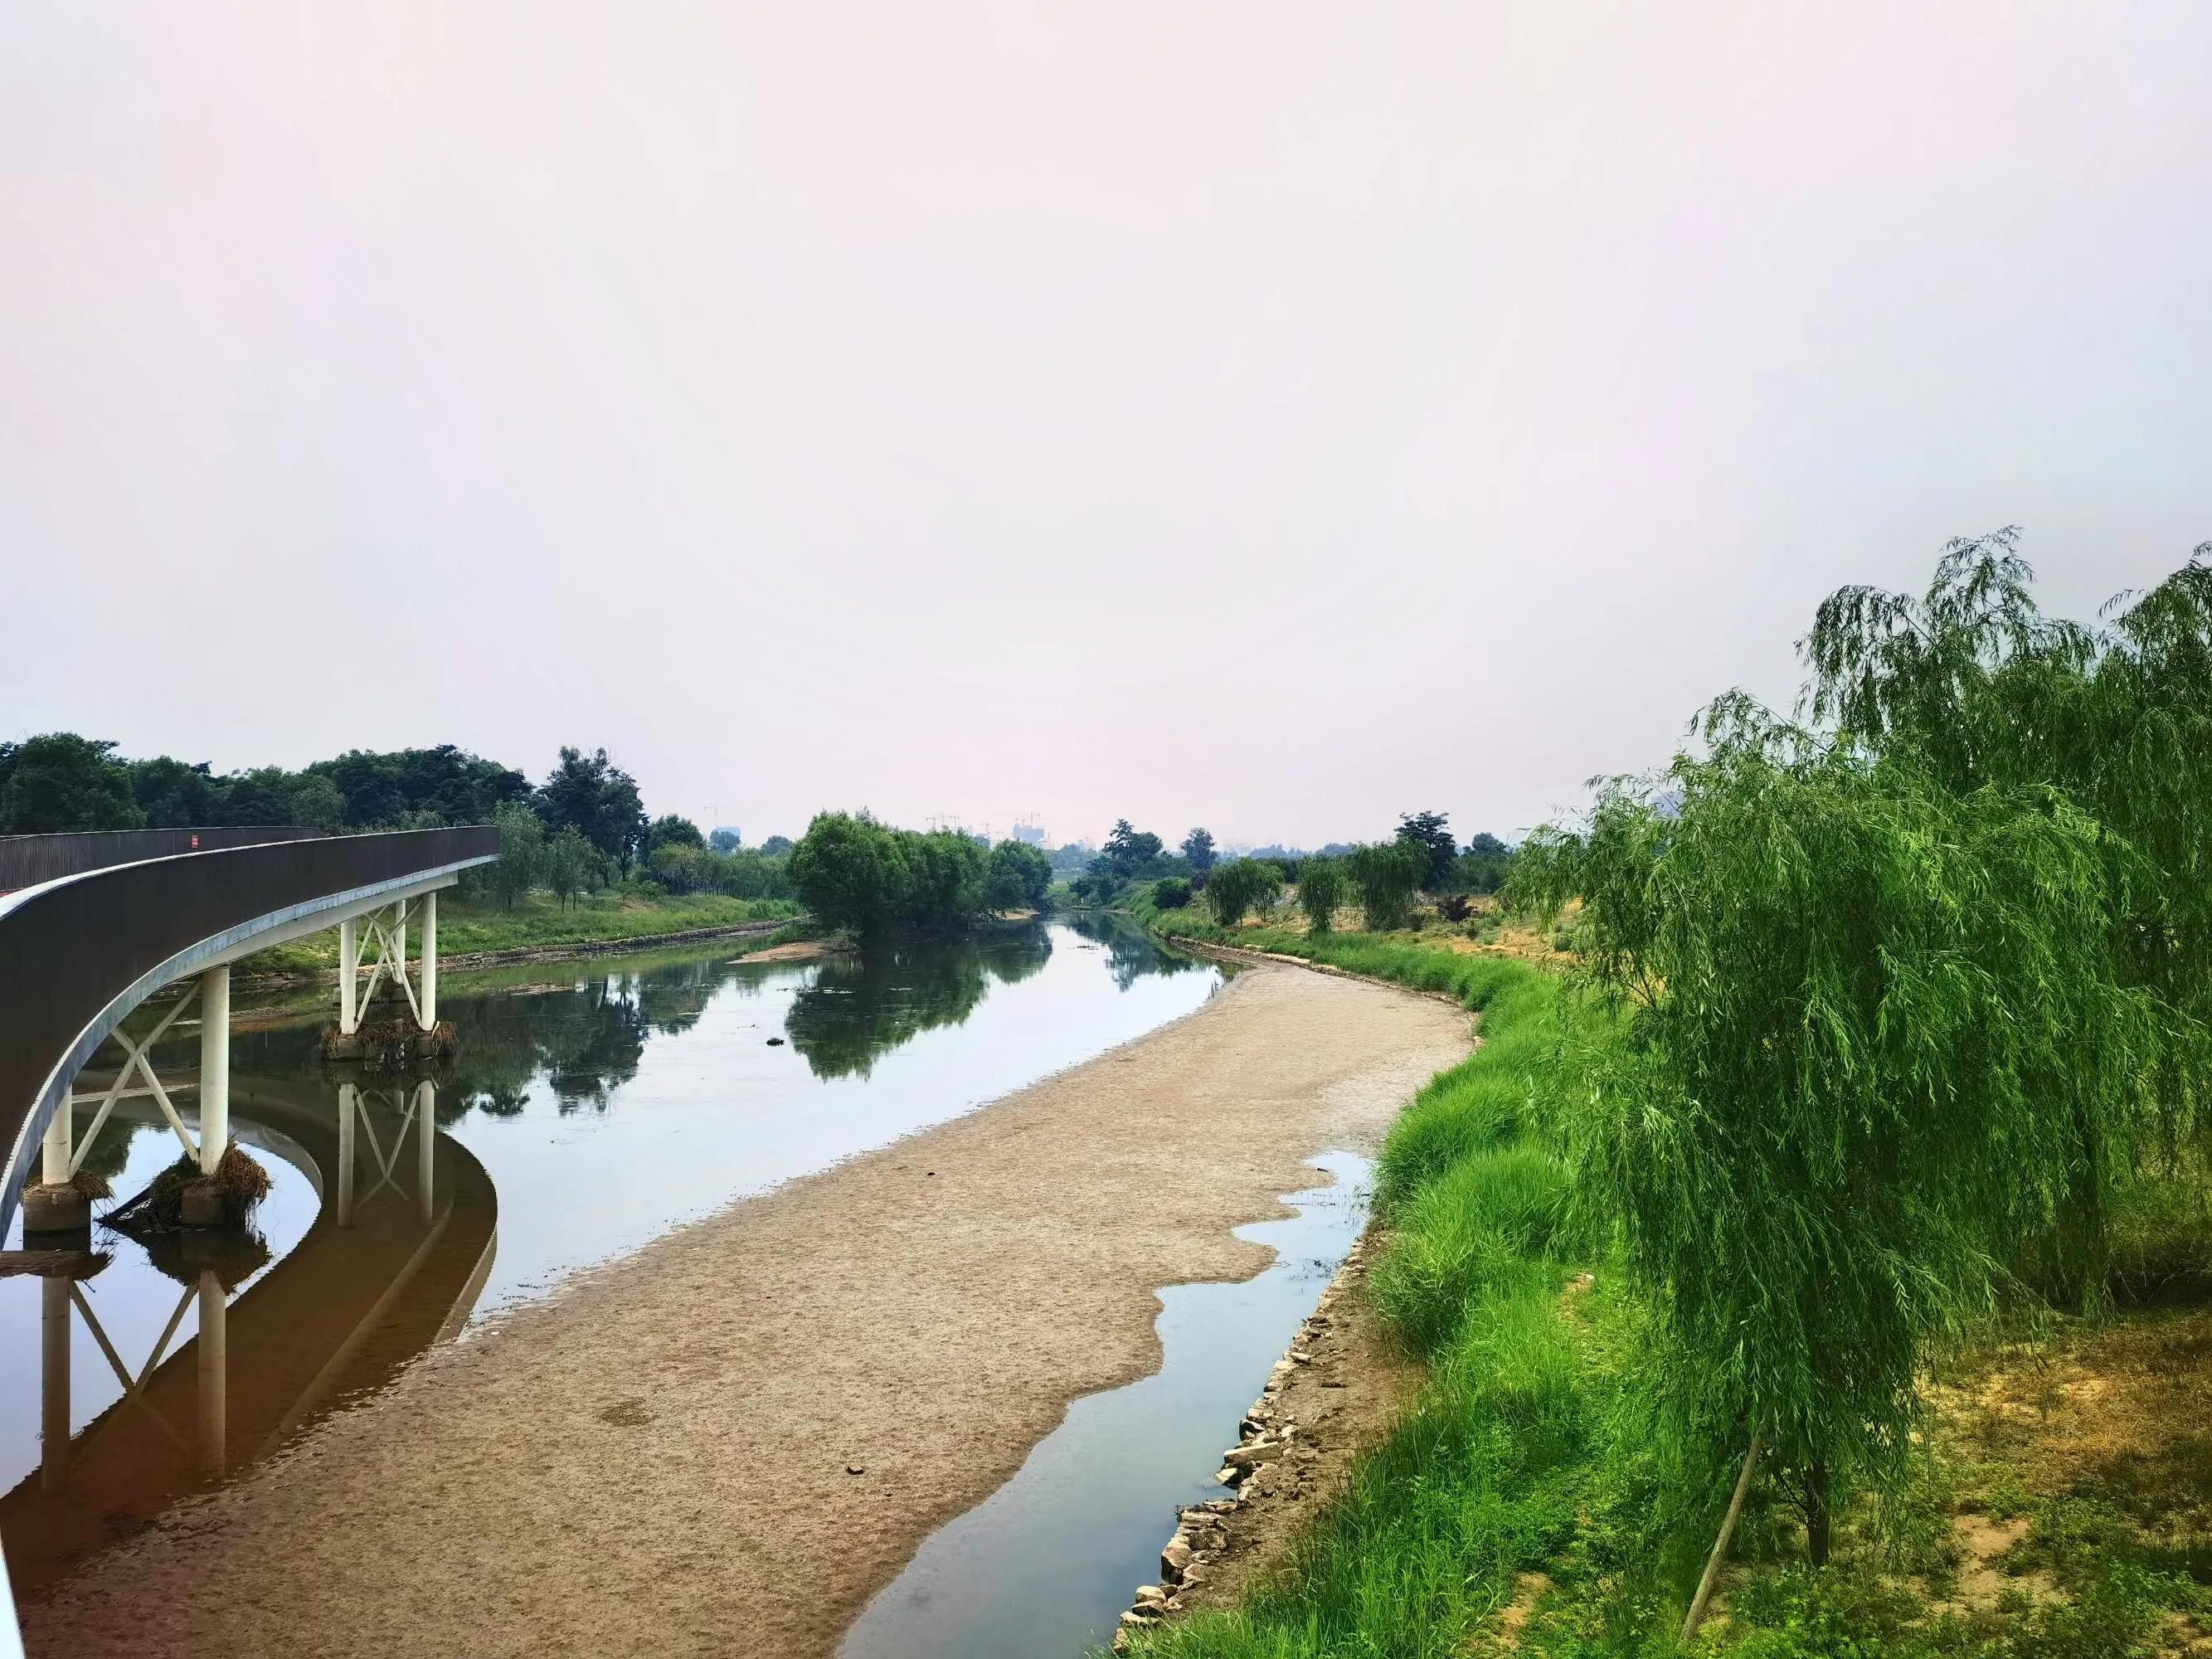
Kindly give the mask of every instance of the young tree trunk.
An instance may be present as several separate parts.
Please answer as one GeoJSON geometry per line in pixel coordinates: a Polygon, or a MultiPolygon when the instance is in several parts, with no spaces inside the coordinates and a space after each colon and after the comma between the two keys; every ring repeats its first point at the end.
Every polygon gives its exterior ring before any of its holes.
{"type": "Polygon", "coordinates": [[[1831,1515],[1829,1504],[1828,1479],[1825,1459],[1816,1456],[1809,1465],[1806,1479],[1808,1497],[1806,1511],[1809,1562],[1816,1568],[1826,1566],[1829,1559],[1831,1541],[1831,1515]]]}
{"type": "Polygon", "coordinates": [[[1686,1614],[1680,1640],[1685,1647],[1693,1638],[1701,1623],[1743,1509],[1762,1445],[1763,1428],[1755,1429],[1729,1504],[1686,1614]]]}

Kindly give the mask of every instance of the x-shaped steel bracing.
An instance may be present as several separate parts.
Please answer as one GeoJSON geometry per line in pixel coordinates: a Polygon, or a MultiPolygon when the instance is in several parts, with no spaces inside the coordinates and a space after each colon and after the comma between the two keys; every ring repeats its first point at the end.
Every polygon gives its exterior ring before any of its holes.
{"type": "MultiPolygon", "coordinates": [[[[113,1082],[100,1095],[71,1093],[68,1109],[96,1099],[99,1104],[93,1121],[73,1149],[68,1170],[72,1178],[79,1172],[92,1146],[118,1099],[149,1095],[155,1100],[188,1157],[198,1158],[200,1144],[185,1123],[148,1056],[151,1048],[199,995],[200,981],[195,979],[147,1036],[134,1042],[121,1028],[113,1032],[113,1039],[125,1051],[125,1060],[113,1082]],[[134,1071],[144,1079],[144,1089],[128,1087],[134,1071]]],[[[179,1091],[197,1088],[197,1083],[181,1082],[175,1085],[179,1091]]]]}

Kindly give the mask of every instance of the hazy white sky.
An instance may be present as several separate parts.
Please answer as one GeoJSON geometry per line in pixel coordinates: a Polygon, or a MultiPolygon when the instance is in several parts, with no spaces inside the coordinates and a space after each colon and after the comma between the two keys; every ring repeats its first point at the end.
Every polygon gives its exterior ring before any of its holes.
{"type": "Polygon", "coordinates": [[[64,726],[226,768],[448,739],[542,774],[559,742],[608,746],[661,809],[795,835],[817,806],[867,805],[895,821],[1041,814],[1057,839],[1101,836],[1115,817],[1240,840],[1357,838],[1419,806],[1509,834],[1578,799],[1584,777],[1663,761],[1694,707],[1733,683],[1783,698],[1796,683],[1789,642],[1840,581],[1919,582],[1944,538],[2021,522],[2053,605],[2075,611],[2181,563],[2212,520],[2212,5],[2100,4],[1103,3],[121,6],[18,0],[0,36],[0,738],[64,726]]]}

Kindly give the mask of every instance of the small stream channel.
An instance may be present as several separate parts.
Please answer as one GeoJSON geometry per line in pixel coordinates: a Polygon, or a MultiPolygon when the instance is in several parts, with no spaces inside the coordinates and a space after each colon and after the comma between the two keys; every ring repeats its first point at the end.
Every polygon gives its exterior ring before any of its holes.
{"type": "Polygon", "coordinates": [[[1371,1190],[1370,1159],[1339,1151],[1314,1160],[1333,1183],[1285,1195],[1297,1216],[1236,1228],[1236,1237],[1273,1247],[1278,1259],[1250,1280],[1163,1288],[1156,1328],[1164,1352],[1162,1370],[1134,1382],[1079,1400],[1003,1487],[927,1539],[902,1574],[876,1597],[848,1633],[839,1659],[1072,1659],[1108,1642],[1138,1585],[1158,1581],[1160,1550],[1174,1532],[1181,1507],[1224,1495],[1212,1477],[1224,1449],[1237,1443],[1240,1420],[1366,1224],[1371,1190]]]}

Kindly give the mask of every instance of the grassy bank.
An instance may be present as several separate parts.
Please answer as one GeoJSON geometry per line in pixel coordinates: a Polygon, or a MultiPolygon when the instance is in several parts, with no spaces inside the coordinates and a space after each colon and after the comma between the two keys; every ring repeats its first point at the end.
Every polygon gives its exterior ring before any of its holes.
{"type": "MultiPolygon", "coordinates": [[[[543,892],[533,892],[508,908],[494,901],[464,898],[449,892],[440,895],[439,947],[441,959],[486,952],[555,948],[581,944],[625,943],[651,944],[653,940],[692,932],[793,917],[800,907],[788,900],[745,900],[713,894],[682,896],[642,895],[617,888],[577,899],[565,909],[543,892]]],[[[329,930],[257,954],[240,964],[244,973],[301,974],[336,971],[337,932],[329,930]]]]}
{"type": "MultiPolygon", "coordinates": [[[[1669,1438],[1646,1338],[1650,1313],[1630,1289],[1606,1224],[1575,1222],[1559,1101],[1563,1045],[1611,1041],[1610,1021],[1553,974],[1508,957],[1468,953],[1440,933],[1322,934],[1266,925],[1221,929],[1196,910],[1156,911],[1139,897],[1138,918],[1165,936],[1282,953],[1455,997],[1483,1016],[1481,1049],[1431,1081],[1391,1131],[1378,1168],[1377,1212],[1390,1237],[1371,1281],[1375,1309],[1428,1372],[1416,1403],[1386,1440],[1362,1458],[1343,1497],[1317,1517],[1274,1580],[1234,1610],[1197,1615],[1137,1638],[1132,1650],[1169,1659],[1362,1659],[1513,1652],[1566,1659],[1654,1659],[1681,1651],[1675,1634],[1734,1471],[1669,1438]]],[[[2178,1273],[2158,1281],[2167,1306],[2128,1306],[2094,1320],[2042,1317],[1978,1333],[1929,1384],[1923,1449],[1909,1486],[1846,1509],[1830,1566],[1808,1570],[1797,1510],[1774,1482],[1757,1481],[1713,1616],[1689,1651],[1759,1659],[2110,1659],[2212,1651],[2212,1322],[2202,1278],[2178,1273]]],[[[2146,1194],[2150,1258],[2206,1259],[2202,1192],[2146,1194]]]]}
{"type": "Polygon", "coordinates": [[[1158,912],[1140,903],[1139,917],[1164,935],[1286,954],[1456,997],[1482,1017],[1482,1047],[1427,1085],[1391,1131],[1378,1165],[1377,1210],[1392,1238],[1371,1279],[1374,1303],[1395,1334],[1427,1362],[1427,1383],[1393,1435],[1358,1464],[1346,1492],[1312,1528],[1279,1580],[1237,1610],[1195,1617],[1140,1640],[1135,1651],[1181,1659],[1287,1659],[1288,1655],[1455,1655],[1514,1600],[1523,1571],[1569,1546],[1598,1473],[1615,1387],[1618,1310],[1607,1305],[1610,1286],[1585,1279],[1588,1254],[1559,1224],[1565,1170],[1542,1130],[1540,1081],[1565,1014],[1558,978],[1516,961],[1451,951],[1414,939],[1254,927],[1222,930],[1192,911],[1158,912]]]}

